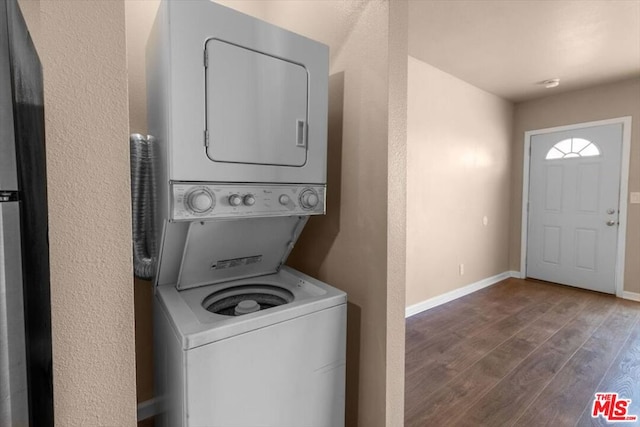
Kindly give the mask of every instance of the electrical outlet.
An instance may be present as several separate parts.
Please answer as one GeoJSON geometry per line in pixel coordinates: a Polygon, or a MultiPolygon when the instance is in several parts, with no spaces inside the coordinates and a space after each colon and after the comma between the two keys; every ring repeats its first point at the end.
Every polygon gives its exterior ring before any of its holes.
{"type": "Polygon", "coordinates": [[[464,264],[459,264],[459,275],[464,275],[464,264]]]}
{"type": "Polygon", "coordinates": [[[640,204],[640,192],[630,192],[630,204],[640,204]]]}

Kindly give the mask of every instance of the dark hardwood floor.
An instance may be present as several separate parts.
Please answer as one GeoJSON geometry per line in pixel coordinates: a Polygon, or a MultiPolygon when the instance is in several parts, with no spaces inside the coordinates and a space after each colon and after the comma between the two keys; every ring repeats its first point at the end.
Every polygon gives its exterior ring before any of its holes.
{"type": "MultiPolygon", "coordinates": [[[[619,392],[620,398],[633,399],[628,414],[640,416],[640,304],[593,292],[531,280],[509,279],[495,285],[407,319],[406,334],[405,425],[410,427],[439,426],[576,426],[608,425],[602,418],[591,418],[591,410],[595,392],[619,392]]],[[[620,425],[640,425],[640,422],[620,425]]]]}

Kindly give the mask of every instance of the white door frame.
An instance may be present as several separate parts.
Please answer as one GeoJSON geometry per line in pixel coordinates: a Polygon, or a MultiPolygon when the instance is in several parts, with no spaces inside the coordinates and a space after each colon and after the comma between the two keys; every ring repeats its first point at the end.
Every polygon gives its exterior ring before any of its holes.
{"type": "Polygon", "coordinates": [[[631,116],[616,118],[541,129],[525,132],[524,139],[523,172],[522,205],[521,244],[520,278],[524,279],[526,275],[528,216],[529,185],[530,173],[530,156],[531,138],[536,135],[571,130],[589,127],[621,123],[623,127],[621,167],[620,172],[620,188],[619,223],[617,241],[617,248],[615,272],[615,282],[616,296],[623,298],[624,290],[624,276],[627,220],[628,186],[632,120],[631,116]]]}

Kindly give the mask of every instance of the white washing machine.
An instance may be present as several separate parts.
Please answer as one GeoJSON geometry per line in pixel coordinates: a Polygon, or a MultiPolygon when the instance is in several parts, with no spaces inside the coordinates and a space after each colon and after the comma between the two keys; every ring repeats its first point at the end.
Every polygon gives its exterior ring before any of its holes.
{"type": "Polygon", "coordinates": [[[344,424],[345,357],[346,347],[346,293],[280,264],[290,250],[290,242],[301,230],[307,217],[293,217],[191,222],[178,284],[158,286],[154,311],[156,387],[163,399],[164,411],[157,421],[160,426],[237,427],[336,427],[344,424]],[[234,244],[220,244],[233,234],[242,240],[234,244]],[[230,270],[239,277],[252,276],[245,279],[229,276],[230,270]],[[262,269],[256,276],[255,265],[262,269]]]}
{"type": "MultiPolygon", "coordinates": [[[[160,426],[223,427],[338,427],[344,424],[346,293],[283,265],[310,216],[325,213],[328,55],[326,46],[205,0],[197,1],[162,1],[147,48],[147,68],[149,129],[157,146],[145,174],[156,177],[152,197],[134,198],[155,206],[158,246],[154,310],[154,343],[157,398],[162,402],[162,413],[156,420],[160,426]]],[[[137,223],[153,222],[145,215],[137,223]]]]}

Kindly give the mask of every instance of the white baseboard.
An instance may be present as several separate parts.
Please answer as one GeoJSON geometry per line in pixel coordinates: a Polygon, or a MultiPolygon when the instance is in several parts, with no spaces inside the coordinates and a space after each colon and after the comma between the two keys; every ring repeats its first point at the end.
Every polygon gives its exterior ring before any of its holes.
{"type": "Polygon", "coordinates": [[[524,279],[525,279],[525,274],[524,274],[519,271],[509,271],[509,277],[513,278],[524,279]]]}
{"type": "Polygon", "coordinates": [[[159,403],[159,399],[153,397],[152,399],[141,402],[137,405],[137,420],[141,421],[145,419],[150,418],[160,413],[159,408],[160,407],[159,403]]]}
{"type": "Polygon", "coordinates": [[[510,277],[519,277],[521,273],[517,272],[508,271],[476,282],[432,298],[410,306],[405,308],[405,318],[409,317],[435,307],[446,303],[497,283],[510,277]]]}
{"type": "Polygon", "coordinates": [[[624,291],[622,297],[624,299],[640,302],[640,293],[636,293],[632,292],[624,291]]]}

